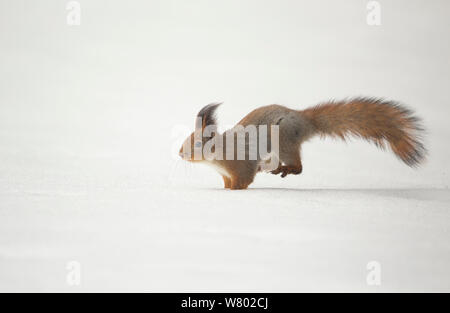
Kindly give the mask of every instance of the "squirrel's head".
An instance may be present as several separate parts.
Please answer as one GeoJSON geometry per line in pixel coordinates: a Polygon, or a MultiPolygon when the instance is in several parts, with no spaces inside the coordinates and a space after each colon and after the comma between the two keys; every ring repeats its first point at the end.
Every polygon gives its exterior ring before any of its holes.
{"type": "Polygon", "coordinates": [[[215,114],[216,110],[222,103],[211,103],[200,110],[196,117],[195,130],[191,135],[187,137],[182,146],[179,152],[180,157],[184,160],[192,162],[204,161],[203,148],[206,143],[214,137],[217,132],[217,122],[215,114]]]}

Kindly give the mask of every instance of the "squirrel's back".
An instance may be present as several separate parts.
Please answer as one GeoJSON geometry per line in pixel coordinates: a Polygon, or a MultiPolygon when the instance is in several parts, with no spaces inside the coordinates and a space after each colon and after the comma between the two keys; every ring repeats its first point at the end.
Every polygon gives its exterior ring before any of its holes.
{"type": "MultiPolygon", "coordinates": [[[[302,142],[311,136],[314,130],[313,126],[308,118],[304,117],[299,110],[294,110],[281,105],[273,104],[271,105],[263,106],[256,109],[251,112],[246,116],[237,124],[245,127],[249,125],[279,125],[280,129],[280,136],[293,136],[292,140],[298,142],[302,142]]],[[[280,138],[281,142],[289,142],[290,140],[282,140],[287,138],[280,138]]]]}

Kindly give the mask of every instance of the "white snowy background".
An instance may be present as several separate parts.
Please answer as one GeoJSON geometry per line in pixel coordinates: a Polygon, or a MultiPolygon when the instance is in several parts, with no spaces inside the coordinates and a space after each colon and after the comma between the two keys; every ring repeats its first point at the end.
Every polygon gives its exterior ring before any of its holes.
{"type": "Polygon", "coordinates": [[[381,26],[368,26],[366,1],[210,0],[165,0],[119,1],[81,0],[81,26],[67,26],[66,0],[0,1],[0,291],[158,291],[257,291],[266,292],[331,291],[450,291],[450,174],[449,169],[450,1],[381,0],[381,26]],[[276,103],[300,109],[327,99],[363,95],[403,101],[423,118],[427,131],[428,161],[418,170],[409,169],[392,155],[366,143],[315,139],[303,146],[304,174],[283,178],[261,173],[247,191],[223,191],[221,177],[209,168],[184,163],[173,155],[187,131],[193,128],[195,115],[202,106],[215,101],[225,101],[218,113],[221,125],[232,125],[257,106],[276,103]],[[381,286],[371,286],[366,282],[370,260],[381,265],[381,286]],[[70,261],[81,265],[81,283],[74,286],[68,283],[70,261]]]}

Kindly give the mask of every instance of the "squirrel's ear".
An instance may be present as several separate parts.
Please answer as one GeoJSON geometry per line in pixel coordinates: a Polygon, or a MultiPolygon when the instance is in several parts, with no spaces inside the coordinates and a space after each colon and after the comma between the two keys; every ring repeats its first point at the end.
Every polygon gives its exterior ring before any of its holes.
{"type": "Polygon", "coordinates": [[[201,118],[202,124],[202,129],[203,129],[207,126],[212,125],[216,125],[217,123],[215,112],[216,110],[222,103],[212,103],[208,105],[201,109],[197,116],[197,118],[201,118]]]}

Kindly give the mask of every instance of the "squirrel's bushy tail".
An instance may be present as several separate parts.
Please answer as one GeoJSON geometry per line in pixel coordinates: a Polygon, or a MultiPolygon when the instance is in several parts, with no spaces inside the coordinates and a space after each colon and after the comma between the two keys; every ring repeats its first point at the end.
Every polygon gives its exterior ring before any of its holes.
{"type": "Polygon", "coordinates": [[[384,149],[387,142],[392,150],[403,162],[412,167],[419,165],[424,159],[426,155],[426,150],[422,142],[422,135],[424,131],[421,125],[420,119],[414,116],[413,112],[396,102],[386,101],[380,99],[368,98],[356,98],[338,102],[330,101],[299,112],[312,123],[314,133],[342,138],[344,141],[348,137],[353,135],[374,143],[377,146],[384,149]]]}

